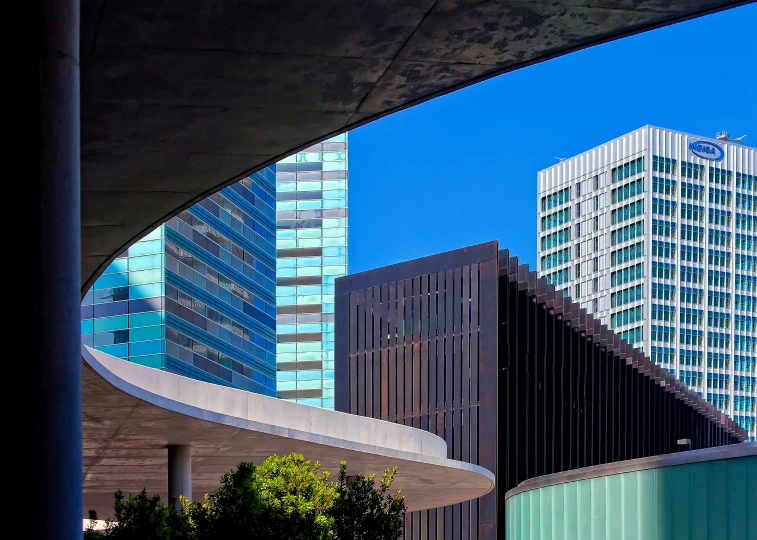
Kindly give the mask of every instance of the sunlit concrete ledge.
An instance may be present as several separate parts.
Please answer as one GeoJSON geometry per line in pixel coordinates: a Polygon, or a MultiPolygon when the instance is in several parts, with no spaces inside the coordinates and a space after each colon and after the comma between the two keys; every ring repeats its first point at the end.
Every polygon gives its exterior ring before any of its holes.
{"type": "Polygon", "coordinates": [[[127,362],[83,346],[84,509],[95,508],[100,516],[110,515],[113,491],[136,492],[145,487],[152,493],[167,495],[167,446],[172,445],[190,445],[192,455],[192,493],[195,500],[217,487],[221,475],[243,460],[259,463],[271,454],[303,453],[308,459],[321,461],[323,469],[336,473],[340,461],[346,460],[351,473],[378,473],[395,465],[399,470],[394,486],[403,491],[409,511],[449,505],[482,496],[494,488],[494,473],[478,466],[448,459],[445,440],[427,432],[401,425],[302,405],[207,383],[127,362]]]}

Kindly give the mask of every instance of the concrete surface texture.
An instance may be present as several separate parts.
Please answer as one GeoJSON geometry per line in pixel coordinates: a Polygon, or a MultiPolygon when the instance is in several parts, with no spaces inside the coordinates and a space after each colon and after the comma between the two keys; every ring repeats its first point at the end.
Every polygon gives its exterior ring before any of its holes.
{"type": "Polygon", "coordinates": [[[170,0],[130,2],[82,1],[81,41],[82,143],[82,291],[86,291],[99,272],[131,243],[182,209],[241,177],[324,138],[483,79],[599,43],[745,3],[741,0],[532,0],[501,1],[463,0],[385,0],[297,2],[289,0],[231,1],[170,0]]]}
{"type": "Polygon", "coordinates": [[[112,514],[112,496],[116,489],[136,493],[144,487],[166,498],[168,489],[168,445],[191,445],[192,499],[199,500],[219,485],[220,476],[244,460],[259,463],[272,454],[302,453],[307,459],[320,461],[323,469],[336,473],[342,460],[346,460],[350,474],[380,474],[385,469],[397,465],[398,474],[392,487],[403,490],[409,510],[433,508],[479,497],[494,489],[494,474],[482,467],[448,459],[445,440],[424,431],[383,421],[307,406],[206,383],[138,365],[83,347],[83,455],[84,511],[94,507],[101,519],[112,514]]]}

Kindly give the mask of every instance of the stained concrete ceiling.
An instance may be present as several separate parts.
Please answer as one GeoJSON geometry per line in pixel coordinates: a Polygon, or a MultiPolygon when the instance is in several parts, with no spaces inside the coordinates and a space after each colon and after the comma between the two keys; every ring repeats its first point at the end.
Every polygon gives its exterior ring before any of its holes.
{"type": "Polygon", "coordinates": [[[105,266],[131,243],[185,207],[244,176],[317,141],[470,84],[579,49],[748,2],[728,0],[376,0],[342,1],[142,0],[130,2],[83,0],[81,33],[82,91],[82,291],[86,290],[105,266]]]}

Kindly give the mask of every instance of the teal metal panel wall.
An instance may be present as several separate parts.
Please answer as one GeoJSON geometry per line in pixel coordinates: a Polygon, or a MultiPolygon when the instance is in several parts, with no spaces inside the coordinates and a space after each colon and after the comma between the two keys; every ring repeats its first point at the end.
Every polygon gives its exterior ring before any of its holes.
{"type": "Polygon", "coordinates": [[[538,488],[511,496],[506,502],[506,540],[613,540],[617,539],[678,540],[720,539],[725,540],[757,540],[757,456],[748,456],[615,474],[538,488]]]}

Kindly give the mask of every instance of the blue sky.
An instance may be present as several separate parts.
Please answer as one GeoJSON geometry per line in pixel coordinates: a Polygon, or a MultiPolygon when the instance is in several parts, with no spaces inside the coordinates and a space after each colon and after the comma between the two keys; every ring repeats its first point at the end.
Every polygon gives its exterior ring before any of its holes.
{"type": "Polygon", "coordinates": [[[350,194],[349,265],[351,273],[494,239],[533,266],[536,261],[536,173],[556,162],[555,156],[569,157],[647,124],[713,137],[724,128],[735,138],[746,133],[745,145],[757,146],[757,4],[750,5],[595,47],[492,79],[380,120],[350,132],[350,194]]]}

